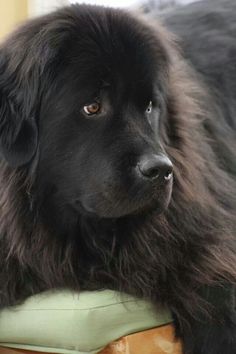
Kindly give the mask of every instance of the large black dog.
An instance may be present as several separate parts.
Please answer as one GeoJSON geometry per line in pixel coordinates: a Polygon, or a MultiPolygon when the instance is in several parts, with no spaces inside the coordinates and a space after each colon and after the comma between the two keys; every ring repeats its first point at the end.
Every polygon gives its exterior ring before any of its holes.
{"type": "Polygon", "coordinates": [[[234,286],[236,281],[235,206],[236,147],[235,142],[236,108],[236,6],[234,0],[206,1],[185,8],[163,19],[172,31],[183,37],[178,44],[175,38],[153,20],[142,19],[122,11],[100,7],[74,5],[28,22],[9,37],[0,48],[0,308],[22,302],[28,296],[52,288],[68,288],[77,290],[106,288],[119,290],[166,305],[172,310],[178,335],[183,338],[185,354],[236,354],[236,323],[234,286]]]}

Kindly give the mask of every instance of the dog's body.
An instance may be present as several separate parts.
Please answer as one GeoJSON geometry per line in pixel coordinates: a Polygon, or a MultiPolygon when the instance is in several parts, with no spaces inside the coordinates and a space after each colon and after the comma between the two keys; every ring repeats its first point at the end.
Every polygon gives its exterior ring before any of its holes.
{"type": "Polygon", "coordinates": [[[80,291],[106,288],[120,290],[170,307],[176,320],[177,332],[183,337],[185,354],[236,354],[236,325],[234,285],[236,277],[235,216],[235,124],[236,103],[235,90],[236,68],[234,59],[236,30],[233,22],[226,19],[236,16],[236,9],[233,0],[220,3],[215,7],[210,0],[192,7],[203,6],[202,14],[188,14],[188,10],[179,10],[179,15],[165,17],[166,25],[183,38],[183,53],[190,65],[180,55],[170,35],[157,24],[151,25],[122,11],[88,6],[73,6],[27,23],[6,40],[0,49],[0,148],[1,156],[0,183],[0,307],[16,304],[33,294],[49,289],[66,287],[80,291]],[[224,14],[218,11],[223,5],[224,14]],[[218,25],[218,15],[223,19],[218,25]],[[210,14],[204,15],[209,6],[210,14]]]}
{"type": "MultiPolygon", "coordinates": [[[[217,142],[216,146],[218,150],[217,156],[221,156],[222,162],[225,162],[225,166],[235,177],[236,173],[236,166],[235,157],[226,150],[222,149],[224,145],[230,145],[234,153],[235,151],[235,139],[236,121],[235,117],[236,107],[236,102],[235,98],[236,86],[235,80],[236,74],[236,67],[235,63],[236,51],[236,45],[235,41],[236,33],[235,17],[236,11],[236,2],[227,0],[213,0],[209,1],[201,1],[179,9],[173,13],[166,14],[164,24],[174,33],[179,36],[181,49],[184,56],[197,72],[210,91],[214,99],[212,110],[216,110],[210,133],[217,142]],[[231,142],[225,141],[225,137],[231,142]],[[220,108],[222,113],[218,114],[220,108]]],[[[207,100],[205,105],[209,106],[207,100]]]]}

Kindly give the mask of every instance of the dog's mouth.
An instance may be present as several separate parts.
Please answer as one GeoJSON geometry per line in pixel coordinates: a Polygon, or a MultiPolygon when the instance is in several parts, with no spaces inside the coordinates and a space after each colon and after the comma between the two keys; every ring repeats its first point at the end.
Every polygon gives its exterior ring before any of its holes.
{"type": "Polygon", "coordinates": [[[97,192],[97,194],[91,195],[87,198],[82,196],[75,201],[75,206],[78,212],[82,214],[87,216],[91,216],[103,218],[117,218],[124,217],[130,215],[138,215],[152,213],[160,214],[165,211],[168,207],[171,199],[172,191],[173,178],[171,178],[167,184],[160,189],[153,192],[149,191],[137,197],[124,196],[113,198],[107,194],[97,192]]]}

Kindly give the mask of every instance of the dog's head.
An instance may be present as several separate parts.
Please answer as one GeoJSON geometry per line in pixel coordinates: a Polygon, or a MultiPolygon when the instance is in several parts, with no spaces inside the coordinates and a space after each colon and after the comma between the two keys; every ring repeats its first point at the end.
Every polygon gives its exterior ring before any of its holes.
{"type": "Polygon", "coordinates": [[[168,86],[168,56],[163,42],[153,28],[122,11],[96,7],[75,5],[32,21],[23,26],[4,43],[0,50],[0,149],[2,157],[14,168],[29,168],[32,164],[36,165],[35,174],[35,192],[42,201],[55,210],[61,211],[67,208],[75,212],[104,217],[119,217],[153,209],[161,212],[168,206],[172,188],[172,165],[163,148],[161,132],[161,126],[166,118],[166,105],[168,86]]]}

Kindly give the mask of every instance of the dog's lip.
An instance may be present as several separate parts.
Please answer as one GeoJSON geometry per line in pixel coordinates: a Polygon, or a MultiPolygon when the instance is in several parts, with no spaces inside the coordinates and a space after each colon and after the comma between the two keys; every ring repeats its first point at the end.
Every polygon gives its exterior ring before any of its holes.
{"type": "MultiPolygon", "coordinates": [[[[152,192],[150,194],[150,188],[144,191],[143,198],[140,197],[139,200],[131,198],[127,195],[127,199],[126,203],[122,205],[108,196],[107,194],[103,195],[100,192],[95,194],[100,196],[100,201],[95,201],[88,198],[86,200],[86,194],[80,193],[74,201],[73,203],[73,207],[76,211],[82,215],[94,217],[99,218],[118,218],[127,216],[147,214],[149,212],[153,213],[160,214],[166,210],[169,205],[171,199],[173,182],[173,174],[171,174],[171,178],[165,183],[161,186],[159,184],[158,188],[151,188],[152,192]],[[100,207],[103,205],[103,208],[100,207]]],[[[150,182],[149,187],[152,185],[150,182]]]]}
{"type": "Polygon", "coordinates": [[[117,218],[135,215],[139,215],[151,213],[155,213],[158,215],[165,211],[168,207],[171,199],[171,192],[164,198],[164,202],[161,198],[153,199],[146,203],[134,206],[134,208],[127,208],[125,211],[125,208],[112,212],[112,209],[110,208],[111,214],[106,213],[104,214],[100,211],[95,209],[96,207],[93,208],[89,203],[85,201],[81,201],[80,199],[76,199],[74,206],[77,211],[78,212],[87,216],[103,218],[117,218]]]}

